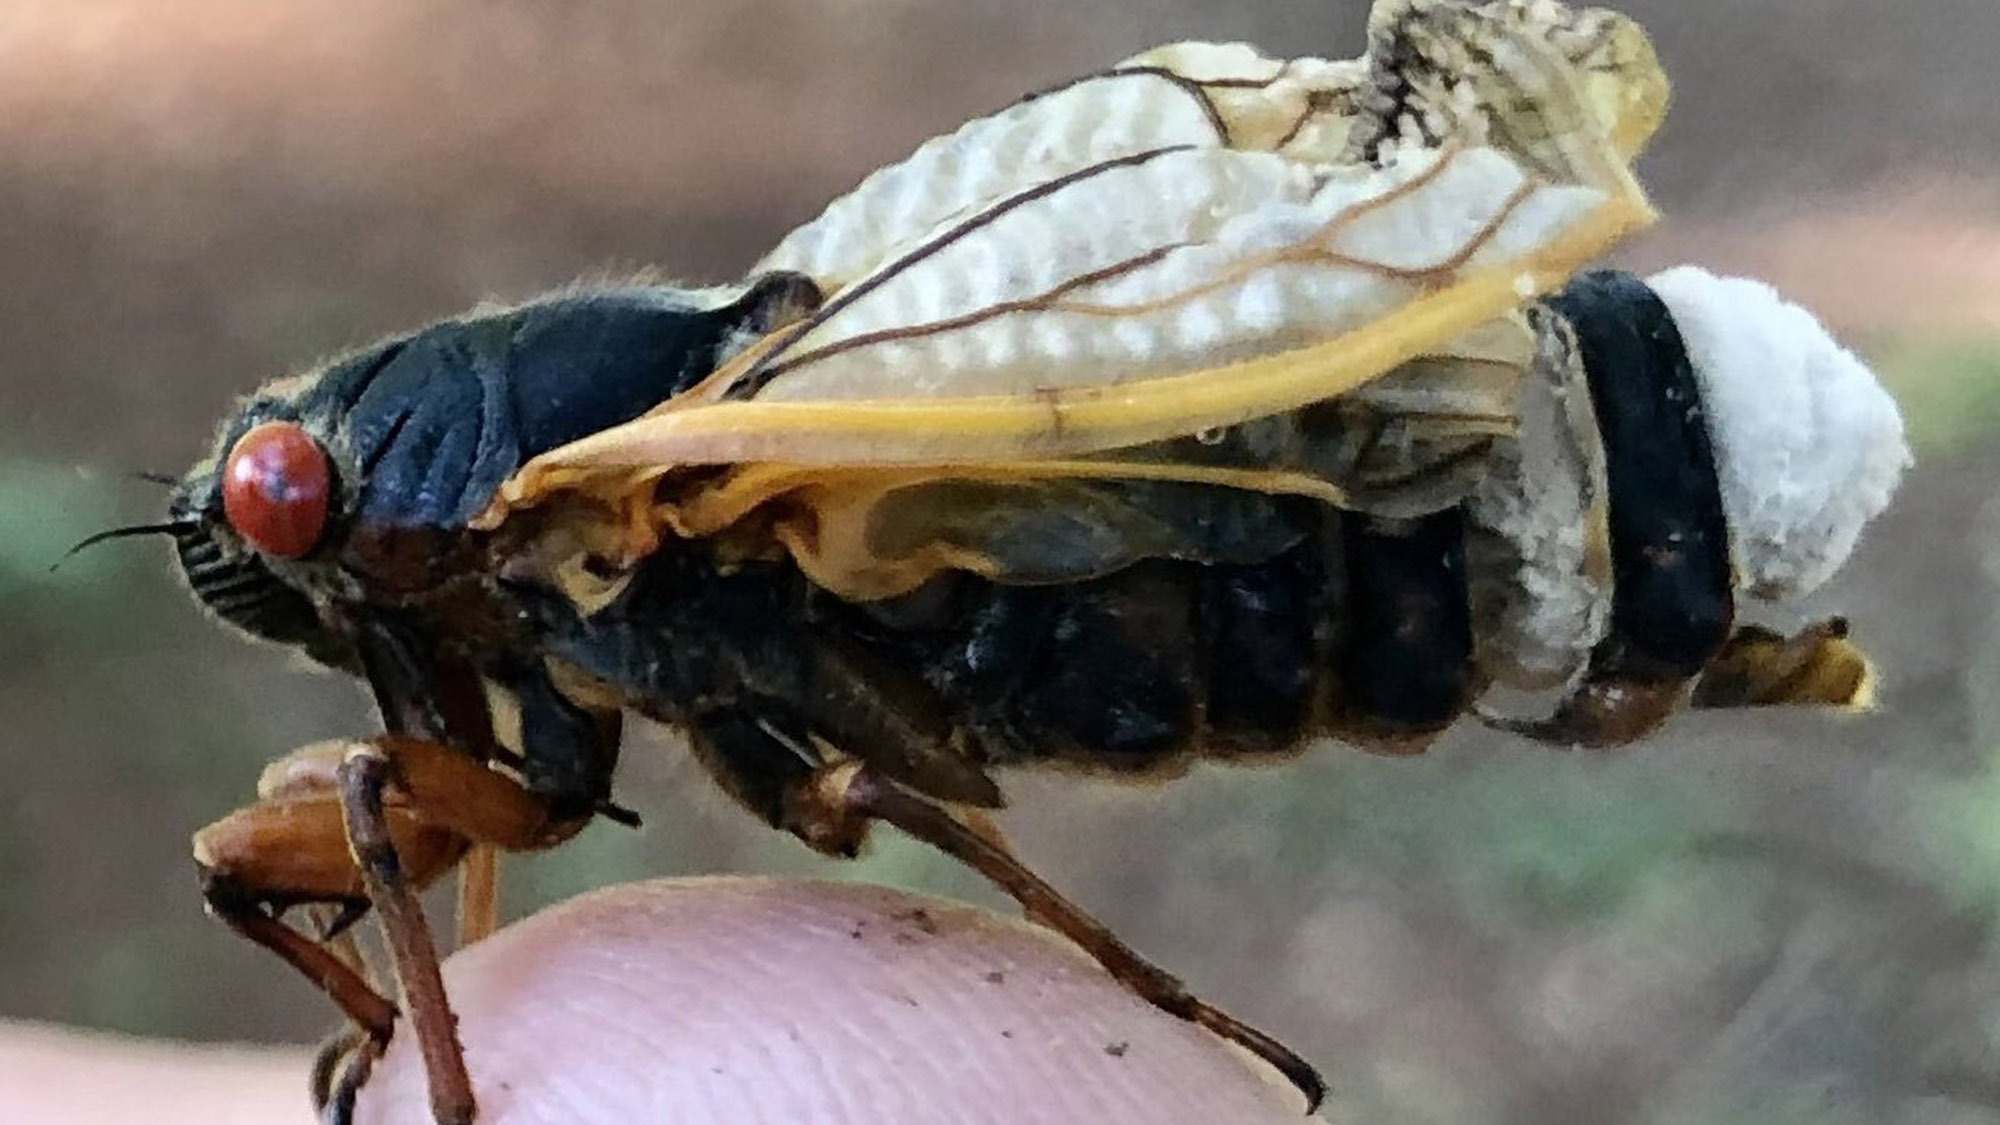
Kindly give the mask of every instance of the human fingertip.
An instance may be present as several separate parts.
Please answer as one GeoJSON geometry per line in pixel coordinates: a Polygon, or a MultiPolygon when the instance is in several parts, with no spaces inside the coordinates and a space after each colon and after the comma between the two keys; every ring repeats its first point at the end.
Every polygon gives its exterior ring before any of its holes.
{"type": "MultiPolygon", "coordinates": [[[[1299,1122],[1305,1119],[1300,1094],[1272,1071],[1205,1031],[1139,1001],[1075,948],[1047,931],[972,907],[863,884],[732,878],[656,881],[607,889],[555,906],[455,955],[444,967],[485,1125],[594,1121],[763,1122],[892,1125],[937,1123],[1299,1122]]],[[[399,1035],[360,1093],[356,1125],[428,1121],[422,1065],[410,1036],[399,1035]]]]}

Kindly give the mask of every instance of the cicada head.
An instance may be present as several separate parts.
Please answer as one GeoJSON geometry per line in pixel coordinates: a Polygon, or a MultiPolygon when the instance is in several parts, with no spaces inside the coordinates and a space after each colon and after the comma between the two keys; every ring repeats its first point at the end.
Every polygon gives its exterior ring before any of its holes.
{"type": "Polygon", "coordinates": [[[356,614],[388,609],[422,611],[448,591],[455,612],[480,614],[479,592],[495,590],[489,536],[468,526],[505,480],[533,455],[636,417],[707,376],[724,357],[817,304],[818,290],[797,274],[771,273],[735,287],[693,290],[647,285],[573,289],[517,306],[482,309],[351,353],[308,373],[276,380],[245,400],[221,428],[208,456],[179,483],[170,513],[182,566],[197,597],[226,621],[266,639],[321,648],[356,614]]]}
{"type": "Polygon", "coordinates": [[[194,595],[221,619],[253,635],[328,656],[334,639],[322,618],[319,575],[324,568],[323,554],[352,510],[358,471],[334,456],[335,432],[324,416],[310,417],[299,409],[314,383],[313,377],[276,381],[248,400],[221,429],[210,455],[190,470],[177,487],[168,509],[178,560],[194,595]]]}

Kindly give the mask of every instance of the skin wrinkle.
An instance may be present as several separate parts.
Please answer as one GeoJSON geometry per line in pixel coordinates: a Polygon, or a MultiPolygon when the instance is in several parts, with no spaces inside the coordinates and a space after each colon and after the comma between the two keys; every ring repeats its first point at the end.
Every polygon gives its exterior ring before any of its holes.
{"type": "MultiPolygon", "coordinates": [[[[823,1100],[828,1091],[851,1111],[856,1107],[848,1106],[847,1090],[823,1054],[808,1051],[804,1056],[812,1064],[813,1072],[802,1081],[784,1069],[784,1056],[789,1053],[790,1043],[774,1044],[772,1038],[790,1040],[775,1021],[757,1028],[757,1037],[737,1035],[738,1052],[755,1054],[758,1066],[745,1068],[751,1073],[793,1078],[768,1084],[773,1093],[789,1090],[820,1091],[820,1098],[806,1097],[806,1107],[779,1107],[792,1114],[823,1100]]],[[[705,969],[720,979],[735,975],[761,979],[782,976],[786,956],[775,943],[767,950],[760,948],[754,933],[729,936],[739,939],[717,943],[705,969]],[[731,949],[764,955],[736,965],[728,954],[731,949]]],[[[851,1027],[845,1012],[820,1010],[825,997],[806,996],[814,1006],[781,1022],[791,1031],[801,1025],[825,1028],[824,1040],[844,1037],[849,1044],[871,1049],[877,1045],[864,1021],[851,1027]]],[[[818,940],[831,941],[834,936],[830,927],[818,927],[818,940]]],[[[729,1042],[728,1030],[718,1029],[724,1042],[729,1042]]]]}
{"type": "MultiPolygon", "coordinates": [[[[810,1055],[815,1071],[812,1081],[793,1083],[790,1088],[801,1092],[805,1103],[811,1103],[813,1090],[832,1090],[846,1115],[862,1120],[870,1110],[893,1115],[917,1112],[910,1093],[947,1081],[952,1067],[944,1066],[938,1052],[912,1049],[924,1040],[905,1032],[899,1035],[894,1027],[895,1005],[929,1009],[922,1018],[951,1022],[951,992],[942,990],[942,1003],[932,990],[935,968],[929,958],[913,950],[906,951],[907,966],[870,990],[881,1002],[853,1012],[843,1012],[836,996],[814,997],[821,1006],[833,1001],[832,1010],[824,1012],[822,1043],[842,1040],[871,1057],[910,1076],[907,1083],[883,1087],[861,1088],[834,1081],[825,1054],[810,1055]],[[921,994],[929,1000],[928,1005],[916,998],[921,994]]],[[[868,920],[859,918],[854,924],[863,944],[885,940],[881,935],[868,933],[868,920]]],[[[805,1107],[787,1105],[783,1109],[794,1113],[805,1107]]],[[[886,940],[895,941],[907,934],[893,934],[886,940]]]]}
{"type": "MultiPolygon", "coordinates": [[[[902,1123],[1243,1122],[1304,1121],[1296,1093],[1205,1032],[1145,1006],[1053,934],[968,907],[865,885],[750,879],[660,881],[599,892],[541,913],[461,953],[446,966],[482,1107],[481,1125],[519,1125],[578,1120],[654,1120],[898,1125],[902,1123]]],[[[421,1069],[407,1036],[399,1036],[362,1095],[357,1125],[416,1120],[406,1111],[423,1106],[421,1069]]]]}

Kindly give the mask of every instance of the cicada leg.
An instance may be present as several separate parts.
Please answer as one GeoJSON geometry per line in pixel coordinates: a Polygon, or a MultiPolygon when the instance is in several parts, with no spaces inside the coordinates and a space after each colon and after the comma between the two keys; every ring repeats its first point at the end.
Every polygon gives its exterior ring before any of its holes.
{"type": "MultiPolygon", "coordinates": [[[[193,847],[209,911],[237,932],[277,954],[329,995],[348,1017],[373,1039],[387,1040],[397,1009],[370,984],[359,961],[321,934],[308,936],[281,919],[287,909],[319,903],[337,909],[329,928],[358,916],[367,906],[365,890],[348,851],[338,800],[331,788],[331,770],[326,768],[333,747],[316,745],[275,764],[260,784],[260,801],[207,826],[194,836],[193,847]]],[[[425,824],[406,810],[398,810],[390,826],[418,877],[434,877],[455,863],[465,844],[451,832],[425,824]]]]}
{"type": "Polygon", "coordinates": [[[1481,712],[1479,718],[1489,726],[1556,746],[1606,750],[1627,746],[1657,729],[1684,703],[1698,709],[1729,709],[1784,705],[1826,706],[1853,711],[1872,707],[1875,675],[1864,653],[1849,639],[1847,621],[1837,618],[1813,624],[1791,637],[1756,625],[1737,627],[1707,662],[1690,673],[1681,668],[1668,675],[1634,675],[1615,667],[1591,669],[1550,718],[1535,720],[1515,719],[1481,712]]]}
{"type": "MultiPolygon", "coordinates": [[[[339,1120],[368,1064],[392,1032],[398,1009],[369,983],[362,968],[337,951],[338,932],[310,937],[280,919],[285,908],[315,902],[342,907],[331,928],[339,932],[373,905],[381,921],[407,1011],[430,1075],[433,1114],[440,1123],[471,1122],[475,1106],[438,968],[438,955],[416,894],[456,867],[473,848],[527,850],[551,846],[574,835],[585,820],[551,821],[546,802],[478,760],[431,741],[385,737],[310,747],[271,766],[260,782],[261,801],[202,830],[194,841],[210,909],[232,928],[283,957],[336,1002],[366,1038],[350,1047],[337,1040],[328,1046],[315,1073],[315,1096],[332,1099],[332,1120],[339,1120]]],[[[468,919],[476,929],[491,897],[476,885],[491,878],[491,867],[471,874],[468,919]]]]}
{"type": "MultiPolygon", "coordinates": [[[[316,1050],[309,1085],[314,1106],[320,1111],[323,1120],[336,1125],[347,1125],[352,1115],[353,1099],[370,1072],[382,1046],[351,1022],[324,1040],[316,1050]]],[[[312,907],[307,914],[327,949],[351,967],[379,994],[381,990],[380,979],[369,967],[352,925],[365,915],[365,906],[318,904],[312,907]]]]}
{"type": "Polygon", "coordinates": [[[382,1048],[358,1028],[349,1027],[329,1038],[316,1052],[310,1083],[313,1104],[324,1125],[351,1125],[355,1102],[361,1087],[369,1077],[382,1048]]]}
{"type": "Polygon", "coordinates": [[[838,853],[849,852],[873,820],[884,821],[970,866],[1021,905],[1029,917],[1072,940],[1126,988],[1163,1011],[1196,1024],[1244,1048],[1276,1068],[1305,1095],[1309,1114],[1317,1109],[1326,1091],[1325,1081],[1309,1063],[1276,1040],[1192,995],[1182,981],[1140,955],[1102,923],[1068,900],[1015,857],[994,834],[965,823],[946,808],[917,795],[859,763],[847,762],[823,768],[789,793],[787,827],[811,845],[838,853]]]}
{"type": "MultiPolygon", "coordinates": [[[[350,1024],[321,1043],[312,1063],[312,1103],[330,1125],[347,1125],[354,1115],[354,1100],[374,1069],[381,1045],[350,1024]]],[[[458,862],[458,939],[454,948],[461,949],[492,936],[500,924],[500,848],[475,843],[458,862]]],[[[369,970],[354,934],[354,925],[366,912],[363,908],[319,906],[308,915],[326,947],[379,992],[383,987],[369,970]]]]}
{"type": "Polygon", "coordinates": [[[347,841],[383,930],[428,1078],[432,1113],[439,1125],[470,1125],[476,1113],[476,1104],[441,975],[440,962],[418,893],[422,884],[406,872],[393,836],[385,796],[392,773],[390,758],[373,744],[358,744],[342,762],[339,773],[341,810],[347,841]]]}
{"type": "Polygon", "coordinates": [[[458,892],[456,905],[457,947],[463,948],[486,938],[498,928],[499,910],[498,899],[499,849],[489,844],[475,843],[467,852],[460,863],[458,892]]]}

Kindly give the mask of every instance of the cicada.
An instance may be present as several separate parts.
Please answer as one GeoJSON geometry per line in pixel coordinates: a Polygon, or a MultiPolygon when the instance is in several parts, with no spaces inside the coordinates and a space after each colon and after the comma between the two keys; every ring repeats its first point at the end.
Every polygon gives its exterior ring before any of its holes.
{"type": "Polygon", "coordinates": [[[1668,87],[1644,33],[1624,16],[1537,0],[1383,0],[1358,60],[1273,59],[1243,45],[1175,44],[1032,97],[921,146],[787,237],[736,285],[592,284],[439,322],[266,385],[241,404],[176,492],[167,524],[193,593],[225,622],[367,680],[386,733],[304,749],[266,771],[256,804],[201,831],[194,845],[212,913],[306,973],[359,1028],[361,1048],[319,1083],[337,1113],[398,1014],[333,938],[372,909],[381,917],[439,1121],[471,1121],[476,1108],[415,891],[463,867],[478,891],[494,851],[557,846],[594,818],[633,819],[612,797],[622,717],[631,712],[684,730],[695,757],[750,812],[828,855],[852,855],[881,819],[975,866],[1150,1001],[1251,1048],[1319,1101],[1320,1077],[1291,1051],[1197,999],[1020,865],[985,823],[1003,767],[1063,763],[1140,776],[1336,740],[1388,754],[1415,753],[1465,714],[1559,745],[1613,746],[1646,735],[1682,704],[1865,703],[1871,673],[1837,621],[1793,635],[1736,623],[1738,597],[1788,597],[1824,580],[1886,500],[1905,458],[1895,409],[1862,366],[1768,288],[1683,270],[1653,279],[1582,270],[1655,217],[1631,164],[1664,115],[1668,87]],[[1502,716],[1478,702],[1496,688],[1552,694],[1546,715],[1502,716]],[[317,932],[286,920],[305,905],[322,907],[317,932]]]}

